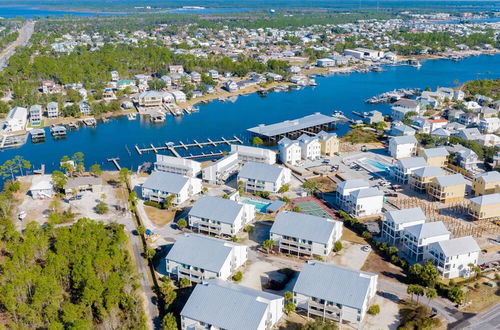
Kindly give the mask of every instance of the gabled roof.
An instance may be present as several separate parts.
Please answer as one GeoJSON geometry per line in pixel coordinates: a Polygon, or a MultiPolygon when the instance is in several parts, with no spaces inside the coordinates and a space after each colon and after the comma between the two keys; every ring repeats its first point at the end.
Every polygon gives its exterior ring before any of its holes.
{"type": "Polygon", "coordinates": [[[377,275],[371,273],[353,270],[326,263],[316,261],[312,261],[303,265],[303,267],[293,289],[294,292],[308,296],[324,299],[336,303],[359,309],[363,308],[366,298],[369,294],[371,278],[377,275]]]}
{"type": "Polygon", "coordinates": [[[444,157],[449,155],[449,152],[443,147],[439,147],[435,148],[423,149],[422,151],[426,157],[444,157]]]}
{"type": "Polygon", "coordinates": [[[337,190],[338,192],[339,188],[344,190],[351,189],[358,189],[365,188],[369,187],[369,183],[366,180],[362,179],[349,179],[351,180],[346,180],[341,182],[337,184],[337,190]]]}
{"type": "Polygon", "coordinates": [[[157,190],[170,193],[179,193],[189,182],[189,178],[185,176],[177,174],[166,172],[155,171],[147,178],[142,187],[148,189],[157,190]]]}
{"type": "Polygon", "coordinates": [[[233,247],[239,245],[234,243],[201,235],[193,234],[186,234],[178,238],[166,257],[167,260],[171,260],[180,263],[204,269],[217,273],[219,272],[229,256],[233,247]]]}
{"type": "Polygon", "coordinates": [[[414,208],[404,209],[392,211],[386,213],[386,219],[395,223],[396,224],[401,224],[423,220],[424,221],[427,219],[426,216],[420,207],[416,207],[414,208]]]}
{"type": "Polygon", "coordinates": [[[35,175],[33,177],[31,186],[29,190],[31,191],[36,190],[48,190],[53,189],[52,179],[50,175],[35,175]]]}
{"type": "Polygon", "coordinates": [[[197,200],[189,212],[189,216],[193,216],[207,219],[220,221],[220,222],[229,224],[233,224],[236,219],[243,209],[243,205],[231,200],[223,198],[210,196],[204,196],[197,200]]]}
{"type": "Polygon", "coordinates": [[[424,239],[444,235],[450,234],[443,222],[438,221],[436,222],[429,222],[412,226],[406,228],[405,231],[408,232],[418,239],[424,239]]]}
{"type": "Polygon", "coordinates": [[[276,182],[281,174],[285,169],[281,167],[273,165],[263,164],[265,163],[248,162],[243,165],[238,175],[239,177],[248,178],[265,181],[266,182],[276,182]]]}
{"type": "Polygon", "coordinates": [[[328,244],[336,225],[336,221],[329,219],[300,213],[285,211],[278,214],[274,222],[270,232],[275,234],[299,238],[301,239],[308,240],[323,244],[328,244]]]}
{"type": "Polygon", "coordinates": [[[439,176],[445,175],[444,171],[439,167],[435,166],[427,166],[415,170],[413,173],[414,174],[420,177],[424,177],[439,176]]]}
{"type": "Polygon", "coordinates": [[[443,241],[436,242],[435,244],[440,248],[444,255],[448,257],[460,255],[468,253],[476,252],[480,252],[480,247],[472,236],[464,236],[466,237],[461,237],[443,241]]]}
{"type": "Polygon", "coordinates": [[[350,193],[355,199],[367,198],[370,197],[378,196],[382,196],[384,195],[383,192],[378,189],[374,187],[368,187],[370,188],[365,188],[357,190],[354,191],[350,193]]]}
{"type": "Polygon", "coordinates": [[[486,172],[476,175],[475,178],[482,178],[485,183],[497,182],[500,181],[500,172],[496,171],[490,171],[486,172]]]}
{"type": "Polygon", "coordinates": [[[496,204],[500,204],[500,193],[496,193],[492,194],[489,194],[476,197],[470,199],[471,202],[479,205],[485,205],[496,204]]]}
{"type": "Polygon", "coordinates": [[[389,140],[399,145],[402,144],[417,144],[417,142],[416,138],[412,135],[404,135],[402,136],[397,136],[390,139],[392,140],[389,140]]]}
{"type": "Polygon", "coordinates": [[[411,158],[406,158],[398,160],[397,163],[398,167],[404,169],[414,169],[423,167],[427,167],[427,163],[423,157],[409,157],[411,158]]]}
{"type": "Polygon", "coordinates": [[[283,298],[279,296],[265,292],[256,290],[221,280],[213,279],[197,285],[196,286],[182,310],[180,314],[184,317],[209,324],[219,328],[230,330],[253,330],[258,328],[264,317],[267,316],[267,310],[270,301],[278,300],[283,298]]]}
{"type": "Polygon", "coordinates": [[[466,184],[466,180],[464,178],[461,174],[454,174],[450,175],[446,175],[435,178],[435,179],[440,186],[443,187],[466,184]]]}

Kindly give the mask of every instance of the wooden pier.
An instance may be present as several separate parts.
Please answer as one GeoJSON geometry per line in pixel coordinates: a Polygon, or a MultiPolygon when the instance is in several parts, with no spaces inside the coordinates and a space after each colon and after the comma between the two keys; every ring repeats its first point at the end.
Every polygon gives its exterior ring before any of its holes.
{"type": "Polygon", "coordinates": [[[111,158],[106,160],[109,162],[112,162],[118,170],[121,170],[121,167],[118,162],[119,162],[120,159],[118,158],[111,158]]]}
{"type": "MultiPolygon", "coordinates": [[[[184,143],[181,141],[176,145],[172,143],[167,143],[163,146],[155,146],[150,143],[150,147],[140,148],[135,144],[135,149],[140,156],[145,152],[151,152],[157,153],[160,151],[167,150],[171,152],[175,157],[181,158],[182,156],[177,152],[176,148],[181,148],[185,150],[189,150],[189,148],[197,148],[201,149],[205,146],[209,146],[214,147],[225,144],[229,146],[230,144],[235,143],[243,144],[242,140],[235,136],[231,139],[227,139],[222,136],[221,140],[214,141],[208,138],[206,142],[199,142],[195,139],[193,143],[184,143]]],[[[207,154],[203,153],[200,155],[191,155],[185,158],[198,158],[218,156],[222,155],[222,152],[216,153],[211,152],[207,154]]]]}

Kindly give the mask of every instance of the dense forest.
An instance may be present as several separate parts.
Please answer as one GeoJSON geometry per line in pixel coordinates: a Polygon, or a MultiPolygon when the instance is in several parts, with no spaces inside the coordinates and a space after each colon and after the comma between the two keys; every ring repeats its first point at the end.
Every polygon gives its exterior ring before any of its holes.
{"type": "Polygon", "coordinates": [[[12,222],[7,216],[13,197],[13,192],[20,186],[7,184],[0,196],[0,322],[6,324],[9,328],[30,329],[146,329],[146,324],[141,301],[136,292],[138,286],[126,247],[128,239],[121,225],[115,224],[108,225],[88,219],[81,219],[72,226],[55,227],[48,225],[41,227],[36,223],[29,223],[25,231],[21,234],[16,231],[12,222]]]}
{"type": "Polygon", "coordinates": [[[484,95],[492,98],[495,100],[500,100],[500,78],[499,78],[495,80],[486,79],[469,81],[465,83],[463,87],[464,92],[471,96],[478,94],[484,95]]]}

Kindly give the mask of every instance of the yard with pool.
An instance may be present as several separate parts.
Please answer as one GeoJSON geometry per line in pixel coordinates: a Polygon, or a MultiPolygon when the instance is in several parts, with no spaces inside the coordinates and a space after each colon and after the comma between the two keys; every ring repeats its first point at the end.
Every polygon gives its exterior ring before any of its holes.
{"type": "Polygon", "coordinates": [[[270,201],[261,199],[251,198],[243,197],[240,201],[246,204],[254,205],[256,212],[262,213],[266,213],[267,206],[268,207],[271,203],[270,201]]]}

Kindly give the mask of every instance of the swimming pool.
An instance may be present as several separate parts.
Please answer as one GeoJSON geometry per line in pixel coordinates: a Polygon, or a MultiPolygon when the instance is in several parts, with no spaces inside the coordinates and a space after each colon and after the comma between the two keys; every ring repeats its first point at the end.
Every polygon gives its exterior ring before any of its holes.
{"type": "Polygon", "coordinates": [[[370,159],[365,159],[364,162],[376,168],[384,171],[389,173],[390,169],[390,166],[385,164],[378,161],[377,161],[370,159]]]}
{"type": "Polygon", "coordinates": [[[265,213],[267,208],[271,203],[264,200],[261,200],[249,198],[243,198],[242,197],[241,202],[252,205],[254,206],[257,212],[261,213],[265,213]]]}

